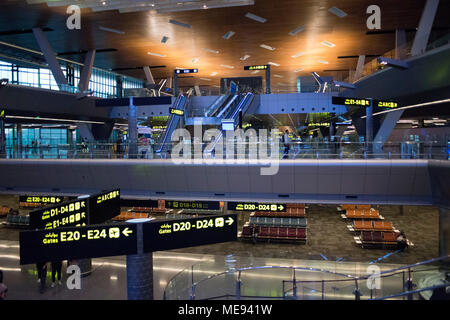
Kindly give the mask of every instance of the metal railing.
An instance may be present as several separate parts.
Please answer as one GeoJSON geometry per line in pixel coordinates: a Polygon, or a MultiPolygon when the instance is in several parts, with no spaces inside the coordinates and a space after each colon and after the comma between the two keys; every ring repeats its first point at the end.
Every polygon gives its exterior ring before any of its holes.
{"type": "MultiPolygon", "coordinates": [[[[221,155],[225,159],[282,159],[285,151],[284,146],[280,143],[274,143],[270,140],[266,142],[242,142],[234,140],[228,145],[228,139],[224,137],[222,154],[218,151],[221,146],[217,145],[214,154],[211,153],[210,142],[190,141],[185,140],[181,142],[167,142],[163,152],[157,152],[161,147],[162,143],[138,143],[137,154],[129,154],[129,143],[87,143],[39,146],[35,147],[21,146],[7,146],[0,154],[0,158],[15,159],[123,159],[168,159],[172,158],[207,159],[220,159],[221,155]],[[175,155],[170,152],[179,144],[183,144],[180,153],[175,155]],[[260,152],[265,149],[266,155],[260,152]],[[196,151],[200,150],[200,154],[196,151]]],[[[377,150],[376,143],[352,142],[342,141],[338,142],[322,141],[293,141],[290,146],[286,159],[294,160],[299,159],[425,159],[450,160],[448,145],[441,142],[432,141],[412,142],[414,141],[391,142],[383,144],[383,151],[375,153],[371,150],[377,150]]]]}
{"type": "MultiPolygon", "coordinates": [[[[232,267],[224,271],[214,272],[214,267],[209,267],[205,264],[193,265],[188,269],[181,271],[170,280],[164,292],[164,299],[202,300],[207,299],[234,299],[238,300],[251,299],[314,300],[380,300],[391,299],[404,300],[433,299],[433,290],[445,288],[450,288],[450,283],[448,279],[450,255],[413,264],[383,271],[376,273],[372,272],[374,265],[368,264],[368,272],[362,275],[351,274],[345,266],[340,265],[333,270],[315,267],[271,266],[249,266],[238,268],[232,267]],[[436,277],[442,280],[432,284],[421,286],[421,280],[436,277]]],[[[355,274],[359,271],[355,268],[355,274]]]]}

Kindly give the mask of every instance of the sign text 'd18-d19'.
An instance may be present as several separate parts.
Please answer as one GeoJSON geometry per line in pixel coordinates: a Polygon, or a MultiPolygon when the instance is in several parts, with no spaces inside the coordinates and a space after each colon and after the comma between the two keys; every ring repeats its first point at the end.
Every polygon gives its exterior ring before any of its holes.
{"type": "Polygon", "coordinates": [[[227,205],[228,210],[237,211],[264,211],[281,212],[285,212],[286,210],[286,206],[285,204],[277,203],[263,203],[243,202],[228,202],[227,205]]]}
{"type": "Polygon", "coordinates": [[[171,209],[188,209],[209,210],[219,210],[220,208],[220,202],[216,201],[184,201],[170,200],[166,200],[165,203],[166,208],[171,209]]]}
{"type": "Polygon", "coordinates": [[[144,242],[144,251],[149,252],[165,250],[217,243],[237,240],[237,214],[230,214],[228,215],[217,215],[198,218],[175,220],[155,221],[143,224],[144,242]]]}
{"type": "Polygon", "coordinates": [[[50,230],[25,231],[20,233],[20,264],[30,264],[38,262],[48,262],[69,259],[76,259],[136,254],[137,248],[136,225],[130,224],[118,224],[116,225],[97,225],[78,227],[61,228],[50,230]]]}

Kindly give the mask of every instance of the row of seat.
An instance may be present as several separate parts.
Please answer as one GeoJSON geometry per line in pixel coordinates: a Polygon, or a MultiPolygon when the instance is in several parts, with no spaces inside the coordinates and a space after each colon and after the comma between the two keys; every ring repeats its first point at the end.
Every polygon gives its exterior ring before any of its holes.
{"type": "MultiPolygon", "coordinates": [[[[307,233],[305,228],[285,227],[255,227],[256,239],[278,239],[299,240],[306,240],[307,233]]],[[[254,228],[247,225],[243,227],[241,235],[242,238],[252,238],[254,235],[254,228]]]]}
{"type": "Polygon", "coordinates": [[[2,206],[1,208],[0,206],[0,216],[5,216],[10,213],[12,209],[6,206],[2,206]]]}
{"type": "Polygon", "coordinates": [[[42,206],[42,204],[38,203],[31,203],[23,202],[19,202],[19,207],[24,208],[38,208],[42,206]]]}
{"type": "Polygon", "coordinates": [[[120,221],[124,221],[132,219],[143,218],[148,218],[148,213],[143,212],[139,212],[125,211],[126,212],[122,212],[117,216],[115,217],[111,220],[120,221]]]}
{"type": "Polygon", "coordinates": [[[370,204],[366,205],[368,204],[363,205],[359,204],[344,204],[340,207],[344,210],[352,210],[356,209],[369,210],[371,209],[371,205],[370,204]]]}
{"type": "Polygon", "coordinates": [[[357,220],[353,221],[353,229],[356,231],[370,231],[374,230],[381,231],[390,231],[394,229],[392,222],[384,221],[364,220],[357,220]]]}
{"type": "Polygon", "coordinates": [[[251,214],[251,216],[256,216],[275,217],[305,217],[306,213],[305,208],[288,208],[287,207],[286,212],[274,212],[270,211],[266,212],[262,211],[258,211],[251,214]]]}
{"type": "Polygon", "coordinates": [[[376,231],[363,231],[360,236],[360,239],[363,244],[372,243],[394,244],[397,244],[397,238],[398,234],[392,231],[388,232],[376,231]]]}
{"type": "Polygon", "coordinates": [[[287,209],[292,208],[301,209],[305,209],[305,204],[303,203],[287,203],[286,206],[287,209]]]}
{"type": "Polygon", "coordinates": [[[378,210],[372,209],[348,209],[347,211],[346,209],[346,213],[345,217],[349,219],[380,219],[380,215],[378,210]]]}
{"type": "Polygon", "coordinates": [[[249,224],[251,225],[255,224],[261,226],[279,226],[300,227],[305,228],[307,224],[307,220],[304,218],[289,218],[267,217],[260,217],[250,216],[249,220],[249,224]]]}
{"type": "Polygon", "coordinates": [[[13,226],[19,226],[17,227],[24,226],[28,226],[30,223],[30,218],[29,216],[17,215],[8,214],[6,220],[6,225],[13,226]]]}

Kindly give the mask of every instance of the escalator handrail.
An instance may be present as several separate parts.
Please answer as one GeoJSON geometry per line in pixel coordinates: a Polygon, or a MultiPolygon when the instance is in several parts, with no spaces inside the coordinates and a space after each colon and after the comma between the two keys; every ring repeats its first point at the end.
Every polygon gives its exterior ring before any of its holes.
{"type": "Polygon", "coordinates": [[[208,109],[204,114],[205,117],[214,117],[214,116],[228,100],[231,95],[227,94],[229,95],[221,95],[208,109]]]}
{"type": "Polygon", "coordinates": [[[235,101],[238,97],[238,95],[234,95],[231,99],[221,111],[217,116],[218,118],[222,118],[222,117],[224,113],[235,101]]]}
{"type": "MultiPolygon", "coordinates": [[[[162,150],[166,142],[168,135],[171,130],[171,127],[174,120],[175,115],[171,115],[169,121],[169,123],[164,134],[163,139],[158,150],[155,151],[159,154],[162,150]]],[[[175,109],[180,109],[178,108],[179,106],[181,101],[185,99],[182,98],[186,98],[182,95],[179,95],[176,102],[175,103],[175,109]]],[[[186,100],[187,102],[187,99],[186,100]]]]}

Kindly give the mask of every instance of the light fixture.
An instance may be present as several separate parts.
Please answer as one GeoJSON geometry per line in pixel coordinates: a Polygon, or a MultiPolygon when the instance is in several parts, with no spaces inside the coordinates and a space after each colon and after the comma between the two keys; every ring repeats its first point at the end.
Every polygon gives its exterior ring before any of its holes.
{"type": "Polygon", "coordinates": [[[239,59],[242,61],[244,61],[248,59],[249,57],[250,59],[250,55],[246,55],[248,54],[245,55],[239,59]]]}
{"type": "Polygon", "coordinates": [[[328,61],[322,60],[317,60],[318,62],[324,64],[328,64],[328,61]]]}
{"type": "Polygon", "coordinates": [[[213,72],[209,75],[211,76],[215,76],[219,73],[216,72],[213,72]]]}
{"type": "Polygon", "coordinates": [[[228,31],[224,36],[223,34],[223,38],[226,40],[227,40],[232,37],[232,36],[236,33],[232,31],[228,31]]]}
{"type": "Polygon", "coordinates": [[[195,57],[195,58],[192,59],[192,63],[196,63],[200,60],[199,59],[195,57]]]}
{"type": "Polygon", "coordinates": [[[203,9],[208,9],[208,6],[205,4],[203,4],[203,9]]]}
{"type": "Polygon", "coordinates": [[[207,78],[200,78],[200,80],[209,81],[211,81],[211,79],[207,78]]]}
{"type": "Polygon", "coordinates": [[[296,54],[291,56],[292,58],[296,58],[300,56],[304,55],[304,52],[300,52],[296,54]]]}
{"type": "Polygon", "coordinates": [[[163,36],[162,40],[161,38],[161,43],[166,43],[168,41],[169,37],[165,36],[163,36]]]}
{"type": "Polygon", "coordinates": [[[251,13],[248,13],[244,16],[250,19],[254,20],[261,23],[265,23],[267,21],[266,19],[251,13]]]}
{"type": "Polygon", "coordinates": [[[289,35],[293,36],[300,32],[304,30],[304,27],[300,26],[298,27],[290,32],[289,31],[289,35]]]}
{"type": "Polygon", "coordinates": [[[220,66],[225,68],[234,69],[234,66],[227,65],[221,64],[220,66]]]}
{"type": "Polygon", "coordinates": [[[9,79],[8,78],[4,78],[0,80],[0,88],[1,86],[5,86],[9,83],[9,79]]]}
{"type": "Polygon", "coordinates": [[[267,63],[274,66],[278,66],[276,67],[280,66],[280,64],[273,62],[269,62],[267,63]]]}
{"type": "Polygon", "coordinates": [[[328,11],[332,13],[341,18],[342,18],[346,16],[348,15],[343,11],[340,9],[336,7],[333,7],[328,10],[328,11]]]}
{"type": "Polygon", "coordinates": [[[274,74],[274,77],[281,78],[283,78],[283,76],[276,74],[274,74]]]}
{"type": "Polygon", "coordinates": [[[146,54],[160,57],[166,57],[166,55],[161,54],[157,53],[149,52],[146,54]]]}
{"type": "Polygon", "coordinates": [[[304,70],[304,68],[300,68],[296,70],[294,70],[295,73],[300,72],[304,70]]]}
{"type": "Polygon", "coordinates": [[[382,65],[385,65],[402,69],[408,69],[409,67],[408,63],[404,61],[396,59],[389,58],[383,57],[378,57],[377,60],[378,63],[382,65]]]}
{"type": "Polygon", "coordinates": [[[187,28],[191,28],[191,25],[184,23],[171,19],[170,18],[169,23],[183,27],[187,28]]]}
{"type": "Polygon", "coordinates": [[[250,73],[252,74],[256,74],[260,72],[260,70],[255,70],[250,73]]]}
{"type": "Polygon", "coordinates": [[[120,30],[109,28],[101,26],[99,26],[99,29],[103,31],[114,33],[121,34],[121,35],[125,34],[125,32],[120,30]]]}
{"type": "Polygon", "coordinates": [[[211,49],[205,48],[203,48],[203,50],[211,53],[218,54],[219,52],[219,51],[211,49]]]}
{"type": "Polygon", "coordinates": [[[328,41],[322,41],[321,44],[326,46],[329,47],[333,47],[337,46],[335,44],[328,41]]]}
{"type": "Polygon", "coordinates": [[[263,44],[261,44],[260,47],[261,47],[268,50],[274,51],[275,49],[276,48],[263,44]]]}

